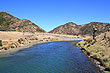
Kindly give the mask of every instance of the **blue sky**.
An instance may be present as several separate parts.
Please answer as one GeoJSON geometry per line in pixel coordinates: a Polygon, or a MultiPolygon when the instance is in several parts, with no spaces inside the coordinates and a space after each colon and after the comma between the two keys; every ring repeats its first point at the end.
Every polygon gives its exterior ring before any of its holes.
{"type": "Polygon", "coordinates": [[[47,31],[49,31],[56,27],[64,24],[68,22],[73,22],[77,24],[85,24],[91,22],[103,22],[110,23],[110,0],[0,0],[0,12],[7,12],[21,19],[28,19],[30,20],[42,28],[47,31]]]}

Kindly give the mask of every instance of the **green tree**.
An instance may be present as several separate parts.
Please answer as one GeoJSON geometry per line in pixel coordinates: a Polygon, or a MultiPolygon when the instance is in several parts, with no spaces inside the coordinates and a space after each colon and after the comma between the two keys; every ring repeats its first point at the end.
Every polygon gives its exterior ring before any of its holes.
{"type": "Polygon", "coordinates": [[[97,29],[95,25],[93,25],[93,38],[96,42],[96,37],[95,39],[96,35],[97,29]]]}
{"type": "Polygon", "coordinates": [[[0,40],[0,46],[2,46],[2,40],[0,40]]]}

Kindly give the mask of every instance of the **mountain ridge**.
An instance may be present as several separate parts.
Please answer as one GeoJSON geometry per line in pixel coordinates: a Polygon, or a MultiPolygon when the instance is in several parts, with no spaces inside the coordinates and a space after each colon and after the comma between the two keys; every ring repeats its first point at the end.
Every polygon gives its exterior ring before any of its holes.
{"type": "Polygon", "coordinates": [[[26,19],[22,19],[22,20],[13,16],[10,14],[6,12],[0,12],[0,31],[18,31],[22,32],[20,31],[25,32],[45,32],[45,30],[44,30],[34,23],[29,20],[26,19]]]}
{"type": "Polygon", "coordinates": [[[99,35],[99,34],[110,30],[109,27],[110,29],[110,23],[96,22],[92,22],[85,24],[79,25],[75,23],[71,22],[69,22],[65,24],[57,27],[50,31],[48,32],[51,33],[63,34],[74,35],[92,35],[93,31],[93,25],[95,25],[98,30],[96,34],[99,35]]]}

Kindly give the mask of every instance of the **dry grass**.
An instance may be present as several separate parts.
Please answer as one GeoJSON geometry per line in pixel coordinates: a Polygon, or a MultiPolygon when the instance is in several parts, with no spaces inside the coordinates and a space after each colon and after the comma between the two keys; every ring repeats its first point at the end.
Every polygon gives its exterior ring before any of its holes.
{"type": "Polygon", "coordinates": [[[96,41],[95,43],[93,39],[87,39],[78,43],[77,45],[81,47],[80,48],[86,49],[84,50],[90,53],[90,57],[99,60],[97,61],[101,61],[100,62],[105,68],[106,69],[110,69],[110,32],[106,32],[106,37],[104,37],[105,33],[102,34],[96,37],[96,41]]]}
{"type": "Polygon", "coordinates": [[[15,41],[24,34],[20,32],[0,32],[0,40],[7,40],[7,41],[11,40],[15,40],[15,41]]]}
{"type": "Polygon", "coordinates": [[[13,48],[19,47],[30,43],[38,41],[36,42],[47,42],[58,41],[61,39],[59,38],[65,37],[72,38],[77,36],[69,35],[56,34],[48,33],[37,33],[39,32],[33,33],[26,32],[22,33],[24,32],[9,31],[3,31],[5,32],[1,31],[0,32],[0,40],[2,40],[2,45],[4,46],[0,46],[0,52],[3,48],[3,50],[7,50],[13,48]]]}

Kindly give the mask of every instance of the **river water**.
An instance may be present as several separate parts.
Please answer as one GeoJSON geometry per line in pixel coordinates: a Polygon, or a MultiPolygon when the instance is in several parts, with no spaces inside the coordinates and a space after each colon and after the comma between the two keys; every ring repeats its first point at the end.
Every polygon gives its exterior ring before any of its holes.
{"type": "MultiPolygon", "coordinates": [[[[92,64],[89,60],[81,51],[78,47],[71,43],[71,41],[63,41],[61,42],[54,42],[39,44],[40,45],[35,45],[29,48],[26,48],[17,52],[7,55],[9,56],[1,57],[0,60],[0,73],[101,73],[101,71],[92,64]]],[[[75,42],[79,42],[77,41],[72,41],[75,42]]]]}

